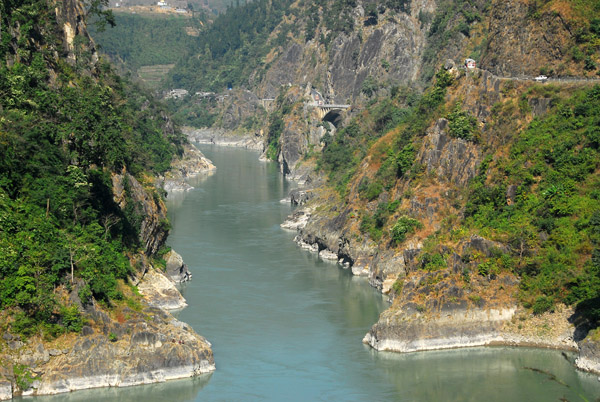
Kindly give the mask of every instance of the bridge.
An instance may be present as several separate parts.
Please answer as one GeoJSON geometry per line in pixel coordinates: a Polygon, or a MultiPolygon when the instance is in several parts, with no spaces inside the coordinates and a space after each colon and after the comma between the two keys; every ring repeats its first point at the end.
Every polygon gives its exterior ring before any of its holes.
{"type": "Polygon", "coordinates": [[[262,98],[264,99],[260,99],[260,102],[263,107],[267,110],[270,111],[271,108],[275,100],[274,98],[262,98]]]}
{"type": "Polygon", "coordinates": [[[336,126],[335,122],[343,110],[349,109],[351,105],[347,104],[327,104],[316,102],[308,102],[305,106],[316,108],[320,119],[332,122],[336,126]],[[327,118],[329,114],[331,118],[327,118]]]}

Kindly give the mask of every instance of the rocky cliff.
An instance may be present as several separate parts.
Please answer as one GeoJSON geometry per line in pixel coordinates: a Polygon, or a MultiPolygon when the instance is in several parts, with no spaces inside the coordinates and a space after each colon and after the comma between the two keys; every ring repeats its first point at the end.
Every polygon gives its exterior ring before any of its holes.
{"type": "Polygon", "coordinates": [[[2,383],[2,399],[11,399],[13,395],[48,395],[90,388],[127,386],[165,381],[170,379],[190,377],[209,372],[215,369],[210,344],[191,329],[188,325],[177,320],[163,309],[139,306],[134,309],[124,307],[110,312],[93,305],[86,308],[88,322],[79,335],[59,338],[49,343],[36,336],[23,342],[6,331],[3,338],[2,360],[8,371],[3,375],[13,381],[2,383]]]}
{"type": "Polygon", "coordinates": [[[109,17],[97,2],[40,1],[0,3],[1,19],[0,64],[0,114],[3,156],[0,178],[2,257],[17,248],[42,257],[33,259],[18,251],[8,260],[1,258],[0,341],[0,400],[22,395],[44,395],[95,387],[136,385],[194,376],[214,370],[214,359],[208,342],[165,310],[184,307],[185,303],[175,284],[192,277],[178,255],[171,251],[163,262],[169,227],[165,207],[153,175],[166,171],[174,155],[182,154],[173,167],[181,177],[212,167],[207,159],[191,148],[183,153],[184,140],[160,106],[111,71],[111,67],[99,60],[94,43],[86,32],[86,19],[91,15],[109,17]],[[17,195],[23,192],[32,195],[27,200],[17,195]],[[12,125],[16,115],[20,124],[12,125]]]}
{"type": "MultiPolygon", "coordinates": [[[[405,351],[503,342],[573,348],[587,331],[574,323],[573,305],[598,296],[593,274],[600,264],[594,212],[597,196],[592,194],[598,165],[583,154],[595,154],[598,143],[589,105],[597,98],[588,78],[598,78],[600,15],[594,1],[415,1],[380,4],[364,1],[318,4],[294,3],[271,35],[262,42],[269,50],[252,73],[237,82],[253,92],[223,107],[229,130],[239,130],[243,119],[236,101],[247,102],[249,111],[258,100],[269,100],[268,116],[254,135],[263,139],[264,156],[279,162],[283,174],[302,179],[305,207],[283,226],[298,229],[297,241],[302,247],[337,260],[395,300],[364,340],[376,348],[405,351]],[[560,332],[534,335],[515,329],[515,319],[523,321],[522,327],[533,327],[544,314],[550,314],[560,332]],[[536,85],[531,79],[538,74],[577,79],[536,85]],[[352,104],[328,116],[327,104],[352,104]],[[472,58],[480,68],[463,67],[465,58],[472,58]],[[567,245],[576,237],[583,246],[567,245]]],[[[584,355],[593,355],[597,349],[591,344],[580,349],[584,355]]],[[[592,315],[580,319],[595,327],[599,318],[592,315]]]]}
{"type": "MultiPolygon", "coordinates": [[[[333,255],[342,265],[352,269],[353,274],[368,276],[371,284],[391,296],[393,303],[365,337],[364,342],[379,350],[411,351],[493,344],[528,345],[574,350],[580,350],[579,366],[593,371],[598,357],[594,341],[590,340],[577,344],[586,335],[585,321],[570,308],[557,308],[543,314],[523,308],[522,279],[517,271],[503,270],[501,261],[507,261],[510,255],[518,259],[532,251],[503,237],[496,241],[469,232],[461,223],[469,212],[467,189],[477,180],[487,181],[496,174],[489,166],[490,152],[496,159],[509,150],[517,135],[533,121],[547,115],[558,98],[551,99],[546,91],[528,82],[506,79],[481,70],[461,71],[446,63],[454,81],[446,95],[444,117],[433,118],[422,134],[412,141],[415,173],[401,176],[390,186],[382,185],[374,196],[367,196],[369,188],[362,184],[380,181],[387,144],[393,143],[394,130],[378,139],[357,166],[343,198],[326,187],[310,188],[311,198],[289,227],[298,228],[297,241],[302,247],[323,255],[333,255]],[[456,137],[456,116],[471,116],[473,137],[456,137]],[[401,247],[396,246],[394,234],[396,230],[403,232],[401,247]],[[372,229],[379,218],[382,223],[382,233],[372,229]],[[521,102],[520,112],[514,111],[515,97],[521,102]]],[[[500,205],[511,205],[518,201],[518,184],[506,186],[498,196],[500,205]]],[[[577,88],[565,83],[560,90],[567,96],[577,88]]]]}

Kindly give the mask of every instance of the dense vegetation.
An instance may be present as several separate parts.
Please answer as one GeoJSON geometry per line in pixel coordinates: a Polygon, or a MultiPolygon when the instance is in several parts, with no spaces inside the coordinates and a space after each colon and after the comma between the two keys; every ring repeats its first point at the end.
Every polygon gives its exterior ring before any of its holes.
{"type": "Polygon", "coordinates": [[[100,62],[94,67],[90,64],[89,49],[84,38],[76,38],[77,63],[67,63],[64,58],[55,58],[55,49],[63,49],[53,11],[46,0],[15,0],[2,3],[2,37],[0,48],[0,307],[11,315],[10,326],[14,332],[30,335],[41,330],[48,336],[55,336],[65,331],[81,329],[82,319],[77,308],[66,295],[74,290],[84,304],[93,298],[106,304],[124,297],[119,282],[126,280],[131,267],[126,255],[137,252],[140,215],[136,208],[120,209],[113,200],[111,174],[125,169],[140,176],[149,171],[164,172],[184,139],[177,133],[166,130],[162,109],[141,92],[112,73],[109,66],[100,62]]]}
{"type": "MultiPolygon", "coordinates": [[[[270,48],[267,44],[271,34],[281,21],[290,5],[291,0],[257,0],[238,7],[229,8],[226,13],[219,15],[210,26],[197,37],[194,42],[195,53],[180,61],[171,74],[169,81],[172,87],[185,88],[191,91],[221,91],[229,87],[246,85],[250,74],[264,62],[263,57],[269,52],[270,48]]],[[[279,41],[283,43],[285,36],[280,34],[279,41]]]]}
{"type": "MultiPolygon", "coordinates": [[[[590,89],[579,91],[571,97],[561,100],[559,87],[547,87],[542,89],[554,98],[556,103],[551,114],[544,118],[534,120],[512,145],[508,156],[494,160],[489,159],[482,165],[480,176],[473,182],[465,212],[467,228],[476,229],[484,235],[507,243],[512,251],[511,269],[521,277],[521,301],[537,313],[550,309],[557,303],[579,303],[596,320],[600,319],[600,178],[597,171],[600,166],[600,85],[590,89]],[[516,202],[507,204],[506,195],[508,186],[516,186],[516,202]]],[[[523,98],[540,89],[534,86],[523,98]]]]}
{"type": "Polygon", "coordinates": [[[194,37],[186,33],[186,28],[194,30],[201,30],[207,18],[199,13],[195,18],[179,16],[164,16],[136,15],[121,13],[115,13],[115,27],[109,29],[99,30],[93,25],[90,26],[90,33],[96,42],[101,45],[101,50],[115,62],[122,62],[130,70],[135,72],[142,66],[174,64],[185,55],[194,44],[194,37]]]}

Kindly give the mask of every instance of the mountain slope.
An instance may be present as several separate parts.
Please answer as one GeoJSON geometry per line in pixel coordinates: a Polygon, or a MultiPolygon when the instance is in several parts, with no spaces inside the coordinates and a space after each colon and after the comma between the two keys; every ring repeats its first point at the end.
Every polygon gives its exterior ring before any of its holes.
{"type": "MultiPolygon", "coordinates": [[[[86,17],[98,3],[87,9],[78,1],[15,0],[2,2],[2,34],[0,46],[0,247],[0,294],[2,345],[0,349],[0,388],[10,396],[22,393],[55,393],[89,387],[158,381],[165,378],[187,376],[213,369],[212,352],[204,339],[186,330],[170,315],[147,305],[134,285],[148,272],[160,266],[169,225],[161,196],[153,184],[153,176],[170,170],[171,161],[182,152],[185,139],[173,126],[163,108],[140,91],[114,74],[109,65],[99,59],[85,26],[86,17]],[[157,338],[152,343],[154,356],[178,355],[171,368],[162,367],[159,358],[150,372],[137,362],[128,360],[124,352],[141,339],[157,338]],[[189,345],[161,347],[160,342],[166,343],[165,333],[179,337],[185,332],[189,345]],[[95,340],[95,357],[105,355],[101,365],[89,356],[91,334],[95,340]],[[156,319],[151,328],[140,323],[154,315],[156,319]],[[86,380],[93,370],[99,378],[86,380]]],[[[140,362],[148,351],[139,350],[140,362]]],[[[102,10],[96,10],[100,17],[106,16],[102,10]]]]}

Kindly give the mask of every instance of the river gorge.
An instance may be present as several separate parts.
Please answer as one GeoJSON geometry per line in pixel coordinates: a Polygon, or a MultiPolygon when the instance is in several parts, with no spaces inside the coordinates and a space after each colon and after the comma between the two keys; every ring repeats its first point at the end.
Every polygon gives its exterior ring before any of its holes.
{"type": "Polygon", "coordinates": [[[177,318],[189,324],[212,343],[217,370],[213,373],[190,379],[136,387],[95,389],[35,399],[43,402],[136,400],[153,401],[224,400],[334,400],[355,401],[378,400],[425,401],[474,400],[502,401],[595,400],[600,394],[600,382],[597,376],[575,370],[572,363],[575,356],[552,350],[520,348],[494,347],[400,354],[375,351],[360,342],[388,304],[386,298],[369,285],[366,278],[354,277],[349,270],[301,249],[292,240],[296,233],[281,228],[280,224],[294,209],[283,201],[294,184],[284,179],[275,163],[259,161],[257,152],[205,144],[200,150],[216,165],[217,171],[191,179],[192,191],[171,194],[167,201],[172,228],[168,243],[183,256],[194,278],[181,288],[189,306],[176,314],[177,318]]]}

